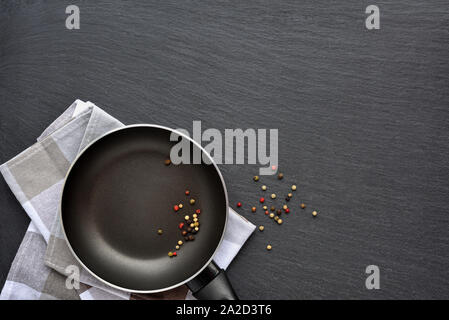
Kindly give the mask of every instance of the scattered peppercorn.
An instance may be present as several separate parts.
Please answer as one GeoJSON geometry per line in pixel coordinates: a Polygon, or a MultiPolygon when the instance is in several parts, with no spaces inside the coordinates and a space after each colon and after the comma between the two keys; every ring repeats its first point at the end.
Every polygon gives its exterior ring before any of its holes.
{"type": "Polygon", "coordinates": [[[274,199],[276,198],[276,194],[272,193],[274,194],[271,194],[271,198],[274,199]]]}
{"type": "Polygon", "coordinates": [[[170,165],[171,164],[171,160],[170,159],[166,159],[164,162],[166,166],[170,165]]]}
{"type": "Polygon", "coordinates": [[[315,218],[316,217],[318,213],[316,212],[318,211],[313,211],[312,214],[315,218]]]}
{"type": "Polygon", "coordinates": [[[177,256],[177,252],[175,252],[177,251],[173,252],[173,256],[177,256]]]}
{"type": "Polygon", "coordinates": [[[275,216],[274,219],[275,221],[279,220],[279,216],[275,216]]]}
{"type": "Polygon", "coordinates": [[[294,191],[296,191],[297,187],[296,185],[292,185],[291,189],[294,191]]]}
{"type": "Polygon", "coordinates": [[[278,179],[280,180],[283,179],[284,176],[283,173],[279,173],[278,175],[278,179]]]}
{"type": "Polygon", "coordinates": [[[290,198],[292,198],[293,194],[292,193],[288,193],[287,197],[288,196],[290,198]]]}
{"type": "Polygon", "coordinates": [[[262,231],[264,230],[264,226],[262,224],[260,227],[259,225],[259,230],[262,231]]]}
{"type": "Polygon", "coordinates": [[[282,219],[278,219],[277,222],[279,225],[283,223],[283,220],[282,219]]]}
{"type": "Polygon", "coordinates": [[[256,207],[253,207],[251,208],[252,212],[256,212],[256,207]]]}
{"type": "Polygon", "coordinates": [[[179,229],[182,229],[184,227],[184,223],[182,222],[178,225],[179,229]]]}
{"type": "Polygon", "coordinates": [[[179,247],[181,246],[177,245],[176,244],[175,249],[179,250],[181,248],[179,247]]]}
{"type": "Polygon", "coordinates": [[[192,215],[194,216],[193,217],[194,219],[198,217],[196,213],[192,215]]]}
{"type": "Polygon", "coordinates": [[[163,234],[163,230],[162,229],[158,229],[157,232],[160,236],[161,235],[163,234]]]}
{"type": "Polygon", "coordinates": [[[273,206],[271,206],[270,210],[273,211],[275,211],[275,207],[273,206]]]}
{"type": "Polygon", "coordinates": [[[199,231],[199,227],[195,227],[194,229],[195,231],[199,231]]]}
{"type": "Polygon", "coordinates": [[[264,203],[265,201],[265,200],[262,196],[259,201],[261,202],[259,203],[264,203]]]}
{"type": "Polygon", "coordinates": [[[286,211],[284,212],[289,213],[290,211],[290,209],[288,208],[284,210],[286,211]]]}
{"type": "Polygon", "coordinates": [[[283,205],[283,209],[285,210],[289,207],[287,205],[283,205]]]}
{"type": "Polygon", "coordinates": [[[265,204],[263,207],[264,210],[267,210],[267,206],[265,204]]]}
{"type": "Polygon", "coordinates": [[[264,191],[268,190],[267,189],[267,186],[264,185],[260,188],[264,191]]]}
{"type": "Polygon", "coordinates": [[[178,205],[174,205],[174,210],[176,213],[179,209],[179,206],[178,205]]]}
{"type": "Polygon", "coordinates": [[[190,191],[188,190],[186,190],[185,193],[185,195],[190,195],[190,191]]]}
{"type": "Polygon", "coordinates": [[[200,214],[201,212],[200,208],[199,210],[198,208],[195,212],[197,213],[195,214],[200,214]]]}
{"type": "Polygon", "coordinates": [[[180,204],[178,205],[180,210],[181,209],[183,208],[183,204],[180,204]]]}
{"type": "Polygon", "coordinates": [[[276,211],[277,215],[281,215],[282,214],[282,210],[280,209],[279,209],[276,211]]]}
{"type": "Polygon", "coordinates": [[[178,242],[178,246],[179,244],[181,246],[183,243],[180,239],[178,242]]]}
{"type": "Polygon", "coordinates": [[[265,212],[265,215],[268,215],[269,213],[269,211],[267,209],[265,212]]]}
{"type": "Polygon", "coordinates": [[[187,222],[190,218],[187,214],[184,218],[187,222]]]}
{"type": "Polygon", "coordinates": [[[181,234],[184,236],[186,236],[187,235],[187,231],[185,230],[183,230],[181,234]]]}
{"type": "Polygon", "coordinates": [[[169,251],[171,252],[168,252],[168,256],[171,257],[173,256],[173,252],[169,251]]]}
{"type": "Polygon", "coordinates": [[[253,177],[254,182],[255,181],[258,181],[259,179],[259,175],[258,177],[257,175],[253,177]]]}
{"type": "Polygon", "coordinates": [[[270,216],[269,217],[272,219],[273,219],[275,215],[272,213],[268,215],[270,216]]]}
{"type": "Polygon", "coordinates": [[[301,203],[300,207],[303,209],[307,208],[305,207],[307,206],[303,203],[301,203]]]}
{"type": "Polygon", "coordinates": [[[196,238],[192,235],[191,235],[188,237],[190,242],[191,241],[192,241],[196,238]]]}
{"type": "Polygon", "coordinates": [[[269,251],[273,248],[272,247],[271,245],[267,245],[266,249],[269,251]]]}
{"type": "Polygon", "coordinates": [[[237,205],[237,207],[241,207],[242,206],[241,202],[238,202],[237,205]]]}
{"type": "Polygon", "coordinates": [[[193,199],[189,199],[191,200],[189,201],[191,205],[195,204],[195,199],[191,198],[193,199]]]}
{"type": "Polygon", "coordinates": [[[291,200],[289,199],[291,198],[287,197],[285,199],[287,202],[291,200]]]}

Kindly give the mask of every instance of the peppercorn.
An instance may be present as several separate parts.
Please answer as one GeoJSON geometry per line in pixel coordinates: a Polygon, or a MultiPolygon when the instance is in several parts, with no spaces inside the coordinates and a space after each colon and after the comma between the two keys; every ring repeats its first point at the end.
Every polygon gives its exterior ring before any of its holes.
{"type": "Polygon", "coordinates": [[[276,222],[279,218],[279,216],[275,216],[274,219],[276,222]]]}
{"type": "Polygon", "coordinates": [[[193,217],[194,219],[198,217],[196,213],[192,215],[194,216],[193,217]]]}
{"type": "Polygon", "coordinates": [[[290,198],[293,196],[292,193],[288,193],[287,197],[288,196],[290,198]]]}
{"type": "Polygon", "coordinates": [[[313,211],[312,214],[315,218],[316,217],[318,213],[316,212],[318,211],[313,211]]]}
{"type": "Polygon", "coordinates": [[[199,231],[199,227],[195,227],[194,229],[195,231],[199,231]]]}
{"type": "Polygon", "coordinates": [[[198,218],[193,218],[193,221],[196,222],[198,221],[198,218]]]}
{"type": "Polygon", "coordinates": [[[188,227],[187,230],[188,234],[189,233],[191,232],[193,227],[188,227]]]}
{"type": "Polygon", "coordinates": [[[283,223],[283,220],[282,219],[278,219],[277,222],[279,225],[283,223]]]}
{"type": "Polygon", "coordinates": [[[183,230],[182,233],[183,236],[186,236],[187,235],[187,231],[183,230]]]}
{"type": "Polygon", "coordinates": [[[166,166],[170,165],[171,164],[171,160],[170,159],[166,159],[164,162],[166,166]]]}
{"type": "Polygon", "coordinates": [[[259,225],[259,230],[262,231],[264,230],[264,226],[262,224],[260,227],[259,225]]]}
{"type": "Polygon", "coordinates": [[[188,191],[187,189],[185,192],[185,195],[189,195],[190,193],[189,189],[188,191]]]}
{"type": "Polygon", "coordinates": [[[279,173],[278,175],[278,179],[280,180],[283,179],[284,176],[283,173],[279,173]]]}
{"type": "Polygon", "coordinates": [[[237,205],[237,207],[241,207],[242,206],[241,202],[238,202],[237,205]]]}
{"type": "Polygon", "coordinates": [[[168,252],[168,256],[171,257],[173,256],[173,252],[169,251],[171,252],[168,252]]]}
{"type": "Polygon", "coordinates": [[[271,206],[270,210],[273,211],[275,211],[275,207],[273,206],[271,206]]]}
{"type": "Polygon", "coordinates": [[[178,242],[178,246],[179,244],[181,246],[183,243],[180,239],[178,242]]]}
{"type": "Polygon", "coordinates": [[[305,207],[307,206],[303,203],[301,203],[300,207],[303,209],[307,208],[305,207]]]}
{"type": "Polygon", "coordinates": [[[194,227],[199,227],[199,222],[198,221],[194,223],[194,227]]]}
{"type": "Polygon", "coordinates": [[[297,187],[296,185],[292,185],[291,189],[294,191],[296,191],[297,187]]]}
{"type": "Polygon", "coordinates": [[[184,237],[185,241],[189,241],[189,237],[187,236],[184,237]]]}
{"type": "Polygon", "coordinates": [[[177,252],[173,252],[173,256],[177,256],[177,252]]]}
{"type": "Polygon", "coordinates": [[[283,209],[285,210],[289,207],[287,205],[283,205],[283,209]]]}
{"type": "Polygon", "coordinates": [[[265,200],[262,196],[259,201],[261,202],[259,203],[264,203],[265,200]]]}
{"type": "Polygon", "coordinates": [[[279,209],[276,211],[277,215],[281,215],[282,214],[282,210],[280,209],[279,209]]]}
{"type": "Polygon", "coordinates": [[[183,204],[179,204],[179,209],[182,209],[183,208],[183,204]]]}
{"type": "Polygon", "coordinates": [[[272,247],[271,245],[267,245],[266,249],[269,251],[273,248],[272,247]]]}
{"type": "MultiPolygon", "coordinates": [[[[191,223],[190,226],[190,228],[194,228],[195,224],[194,226],[194,223],[191,223]]],[[[191,231],[190,229],[189,233],[191,231]]]]}
{"type": "Polygon", "coordinates": [[[191,241],[192,241],[196,238],[192,235],[191,235],[188,237],[190,242],[191,241]]]}
{"type": "Polygon", "coordinates": [[[181,246],[177,245],[176,244],[175,249],[179,250],[181,248],[179,247],[181,246]]]}
{"type": "Polygon", "coordinates": [[[256,207],[253,207],[251,208],[252,212],[256,212],[256,207]]]}
{"type": "Polygon", "coordinates": [[[274,194],[271,194],[271,198],[274,199],[276,198],[276,194],[272,193],[274,194]]]}
{"type": "Polygon", "coordinates": [[[179,206],[178,205],[174,205],[174,210],[176,213],[179,209],[179,206]]]}
{"type": "Polygon", "coordinates": [[[259,179],[259,175],[258,177],[257,175],[253,177],[254,182],[255,181],[258,181],[259,179]]]}
{"type": "Polygon", "coordinates": [[[264,191],[268,190],[266,189],[268,188],[264,185],[260,188],[264,191]]]}
{"type": "Polygon", "coordinates": [[[157,232],[160,236],[161,235],[163,234],[163,230],[162,229],[158,229],[157,232]]]}
{"type": "Polygon", "coordinates": [[[193,199],[189,199],[191,200],[189,201],[191,205],[195,204],[195,199],[191,198],[193,199]]]}
{"type": "Polygon", "coordinates": [[[270,216],[269,217],[272,219],[273,219],[275,215],[272,213],[268,215],[270,216]]]}
{"type": "Polygon", "coordinates": [[[267,210],[267,206],[265,204],[263,207],[264,210],[267,210]]]}
{"type": "Polygon", "coordinates": [[[269,211],[267,209],[265,212],[265,215],[268,215],[269,213],[269,211]]]}
{"type": "Polygon", "coordinates": [[[285,199],[287,202],[291,200],[289,199],[291,198],[287,197],[285,199]]]}
{"type": "Polygon", "coordinates": [[[190,219],[190,218],[187,214],[184,218],[186,221],[190,219]]]}
{"type": "Polygon", "coordinates": [[[290,209],[288,208],[284,210],[286,211],[284,212],[289,213],[290,211],[290,209]]]}
{"type": "Polygon", "coordinates": [[[195,212],[197,213],[195,214],[200,214],[201,212],[200,208],[199,210],[198,208],[195,212]]]}

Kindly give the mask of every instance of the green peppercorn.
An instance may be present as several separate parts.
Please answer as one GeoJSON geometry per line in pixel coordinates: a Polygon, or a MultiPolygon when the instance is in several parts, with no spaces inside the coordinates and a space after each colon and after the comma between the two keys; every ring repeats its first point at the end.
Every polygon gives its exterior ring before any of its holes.
{"type": "Polygon", "coordinates": [[[189,199],[191,200],[189,201],[191,205],[195,204],[195,199],[191,198],[193,199],[189,199]]]}
{"type": "Polygon", "coordinates": [[[255,181],[258,181],[259,179],[259,175],[258,177],[257,175],[253,177],[254,182],[255,181]]]}

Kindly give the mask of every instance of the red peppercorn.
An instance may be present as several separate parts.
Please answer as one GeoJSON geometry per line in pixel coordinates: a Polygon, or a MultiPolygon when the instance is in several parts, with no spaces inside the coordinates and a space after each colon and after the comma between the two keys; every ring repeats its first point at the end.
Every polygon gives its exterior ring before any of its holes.
{"type": "Polygon", "coordinates": [[[179,209],[179,206],[178,205],[174,205],[174,210],[176,213],[179,209]]]}
{"type": "Polygon", "coordinates": [[[290,209],[288,208],[284,210],[286,211],[284,212],[289,213],[290,211],[290,209]]]}
{"type": "Polygon", "coordinates": [[[268,215],[269,213],[268,209],[266,212],[265,210],[265,215],[268,215]]]}
{"type": "Polygon", "coordinates": [[[241,207],[242,206],[241,202],[238,202],[237,205],[237,207],[241,207]]]}
{"type": "Polygon", "coordinates": [[[196,211],[197,214],[200,214],[201,212],[200,208],[199,210],[198,208],[196,211]]]}
{"type": "Polygon", "coordinates": [[[182,229],[184,225],[185,224],[181,222],[178,227],[180,228],[178,229],[182,229]]]}
{"type": "Polygon", "coordinates": [[[177,252],[173,252],[173,256],[177,256],[177,252]]]}
{"type": "Polygon", "coordinates": [[[187,189],[185,192],[185,195],[189,195],[190,193],[189,189],[188,191],[187,189]]]}
{"type": "Polygon", "coordinates": [[[260,203],[264,203],[265,200],[262,196],[260,199],[260,203]]]}

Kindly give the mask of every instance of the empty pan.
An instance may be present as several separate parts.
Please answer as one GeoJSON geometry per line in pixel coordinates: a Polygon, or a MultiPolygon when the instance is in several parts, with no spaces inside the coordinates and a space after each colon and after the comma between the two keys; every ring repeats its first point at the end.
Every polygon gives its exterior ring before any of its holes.
{"type": "Polygon", "coordinates": [[[115,288],[131,292],[152,293],[167,290],[186,283],[198,299],[238,299],[223,270],[219,269],[212,260],[222,240],[227,221],[228,209],[227,193],[222,175],[210,156],[194,141],[180,133],[165,127],[153,125],[132,125],[109,132],[89,145],[76,159],[67,174],[62,195],[60,212],[62,226],[70,249],[82,266],[98,279],[115,288]],[[170,156],[170,150],[178,141],[170,141],[170,136],[173,132],[186,141],[193,156],[194,150],[199,151],[209,163],[169,165],[164,163],[170,156]],[[202,212],[198,215],[199,229],[192,241],[185,241],[178,224],[185,221],[186,214],[191,220],[197,208],[202,212]],[[173,205],[183,203],[183,208],[176,212],[173,205]],[[168,257],[168,251],[177,251],[177,257],[168,257]],[[179,250],[174,249],[180,239],[184,243],[179,250]],[[190,204],[190,199],[195,199],[195,204],[190,204]],[[186,189],[190,191],[190,196],[185,194],[186,189]],[[162,234],[158,234],[158,229],[163,230],[162,234]]]}

